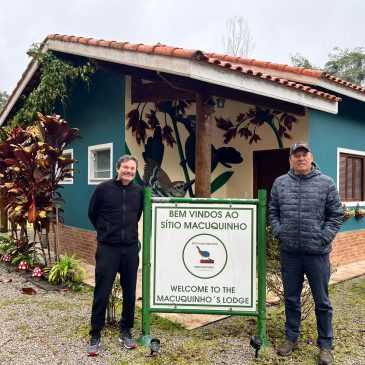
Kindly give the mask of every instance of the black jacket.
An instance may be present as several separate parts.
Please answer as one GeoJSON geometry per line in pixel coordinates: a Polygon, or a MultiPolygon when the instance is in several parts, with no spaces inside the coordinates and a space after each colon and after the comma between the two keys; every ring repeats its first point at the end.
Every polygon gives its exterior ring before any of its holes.
{"type": "Polygon", "coordinates": [[[89,205],[88,214],[90,220],[97,231],[97,240],[101,243],[130,245],[138,242],[138,222],[141,216],[143,209],[143,188],[137,185],[132,182],[125,187],[120,180],[112,179],[99,184],[92,195],[89,205]]]}
{"type": "Polygon", "coordinates": [[[332,248],[332,242],[342,223],[343,217],[343,212],[338,192],[335,184],[331,178],[321,173],[317,165],[313,162],[313,169],[308,175],[302,176],[295,175],[292,169],[285,175],[278,177],[275,181],[271,191],[271,196],[269,208],[269,219],[274,235],[279,238],[281,249],[285,251],[306,253],[311,254],[324,254],[330,252],[332,248]]]}

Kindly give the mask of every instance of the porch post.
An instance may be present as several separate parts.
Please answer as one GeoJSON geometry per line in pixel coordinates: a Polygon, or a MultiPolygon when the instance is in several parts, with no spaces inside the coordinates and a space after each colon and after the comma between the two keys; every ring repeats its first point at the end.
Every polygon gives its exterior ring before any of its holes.
{"type": "Polygon", "coordinates": [[[197,118],[196,131],[196,144],[195,148],[196,154],[195,159],[196,163],[195,170],[195,196],[201,198],[209,198],[211,193],[211,154],[212,132],[212,128],[211,113],[215,110],[207,103],[207,99],[202,93],[197,93],[196,98],[196,114],[197,118]]]}

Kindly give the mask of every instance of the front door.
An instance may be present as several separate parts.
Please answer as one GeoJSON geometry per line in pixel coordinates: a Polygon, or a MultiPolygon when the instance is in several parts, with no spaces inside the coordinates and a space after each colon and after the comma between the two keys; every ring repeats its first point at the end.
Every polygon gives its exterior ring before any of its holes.
{"type": "Polygon", "coordinates": [[[271,189],[275,179],[280,176],[288,172],[290,167],[289,162],[289,148],[284,149],[266,150],[253,152],[253,197],[256,198],[258,197],[258,190],[263,189],[267,190],[267,196],[269,201],[271,189]]]}

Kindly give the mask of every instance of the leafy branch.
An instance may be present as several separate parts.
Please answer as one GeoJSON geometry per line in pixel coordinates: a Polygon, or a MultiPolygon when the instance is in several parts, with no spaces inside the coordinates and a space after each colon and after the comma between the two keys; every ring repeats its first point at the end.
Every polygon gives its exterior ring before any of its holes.
{"type": "Polygon", "coordinates": [[[90,84],[90,78],[96,69],[95,65],[88,61],[76,65],[72,62],[60,59],[52,51],[42,52],[38,45],[33,45],[27,54],[35,59],[38,63],[41,71],[39,84],[34,88],[28,96],[23,95],[24,102],[16,114],[8,125],[10,129],[21,124],[25,126],[29,125],[32,121],[36,120],[38,112],[48,115],[53,113],[56,102],[59,101],[66,106],[72,91],[78,80],[82,80],[88,88],[90,84]]]}
{"type": "Polygon", "coordinates": [[[248,110],[247,113],[240,113],[237,117],[235,122],[222,118],[223,117],[216,118],[216,124],[218,128],[225,131],[224,136],[224,143],[227,144],[238,135],[239,137],[243,137],[247,140],[249,140],[249,144],[256,143],[261,140],[261,136],[257,133],[257,129],[265,123],[268,124],[275,134],[279,147],[283,149],[283,138],[291,138],[290,132],[291,132],[293,125],[298,120],[295,116],[290,114],[263,108],[257,106],[248,110]]]}

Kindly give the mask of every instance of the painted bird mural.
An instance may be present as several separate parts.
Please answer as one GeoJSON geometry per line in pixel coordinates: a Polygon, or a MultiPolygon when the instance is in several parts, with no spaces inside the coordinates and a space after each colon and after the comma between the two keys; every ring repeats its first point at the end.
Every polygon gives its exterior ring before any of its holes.
{"type": "Polygon", "coordinates": [[[194,179],[188,183],[183,182],[185,181],[172,181],[167,174],[156,161],[148,159],[145,162],[143,181],[145,186],[148,186],[152,188],[152,193],[154,196],[177,197],[184,197],[188,188],[194,183],[194,179]]]}
{"type": "Polygon", "coordinates": [[[142,153],[145,163],[143,181],[144,185],[152,188],[152,193],[154,196],[169,197],[184,197],[188,189],[195,181],[194,179],[187,183],[183,181],[172,181],[164,170],[163,170],[161,166],[164,153],[164,146],[162,142],[162,135],[160,127],[156,127],[154,131],[153,137],[149,137],[145,146],[145,151],[142,153]]]}
{"type": "Polygon", "coordinates": [[[210,253],[209,251],[205,251],[201,250],[198,246],[196,246],[198,250],[200,255],[205,258],[209,258],[210,257],[210,253]]]}

